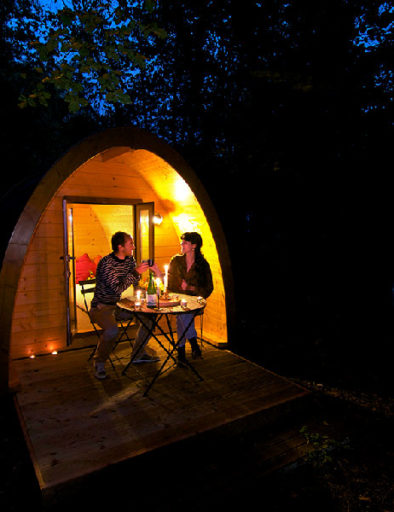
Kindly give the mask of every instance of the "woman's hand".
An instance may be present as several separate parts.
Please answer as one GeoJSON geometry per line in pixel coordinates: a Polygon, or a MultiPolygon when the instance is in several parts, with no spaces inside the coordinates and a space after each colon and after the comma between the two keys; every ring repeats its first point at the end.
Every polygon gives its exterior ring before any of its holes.
{"type": "Polygon", "coordinates": [[[154,273],[156,277],[161,278],[162,278],[162,273],[157,264],[158,263],[154,263],[151,267],[149,267],[154,273]]]}
{"type": "Polygon", "coordinates": [[[187,290],[194,291],[195,289],[195,287],[187,284],[187,283],[183,278],[181,285],[182,290],[187,290]]]}

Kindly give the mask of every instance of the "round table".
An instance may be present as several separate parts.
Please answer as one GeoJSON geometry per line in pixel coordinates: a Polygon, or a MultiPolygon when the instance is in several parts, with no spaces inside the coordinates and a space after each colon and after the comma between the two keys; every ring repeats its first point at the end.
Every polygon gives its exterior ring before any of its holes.
{"type": "MultiPolygon", "coordinates": [[[[154,308],[147,307],[144,302],[140,307],[135,307],[136,298],[129,299],[125,298],[120,300],[117,304],[118,307],[133,313],[128,323],[132,322],[133,316],[144,326],[147,331],[146,339],[151,336],[154,337],[159,344],[167,353],[167,357],[152,379],[144,393],[145,397],[163,370],[166,364],[170,358],[177,362],[172,353],[177,349],[185,334],[197,315],[203,314],[206,304],[206,300],[201,297],[191,296],[192,295],[170,293],[169,299],[173,305],[169,305],[169,302],[159,298],[158,307],[154,308]],[[170,319],[172,315],[182,315],[188,313],[193,315],[188,324],[179,338],[175,341],[174,334],[171,325],[170,319]],[[170,350],[165,347],[154,332],[156,327],[160,332],[170,343],[170,350]],[[158,323],[164,317],[166,320],[169,332],[167,334],[158,323]],[[151,322],[146,322],[148,316],[151,322]],[[187,305],[182,305],[184,300],[187,305]],[[176,306],[174,303],[179,302],[176,306]]],[[[200,380],[204,380],[201,376],[190,362],[186,360],[186,364],[200,380]]],[[[131,364],[138,354],[131,357],[129,362],[123,370],[121,374],[125,374],[131,364]]]]}

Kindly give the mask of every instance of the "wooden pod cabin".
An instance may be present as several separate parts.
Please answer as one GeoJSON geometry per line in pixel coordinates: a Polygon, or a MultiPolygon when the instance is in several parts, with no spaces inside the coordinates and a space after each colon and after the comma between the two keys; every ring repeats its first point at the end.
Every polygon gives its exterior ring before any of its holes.
{"type": "Polygon", "coordinates": [[[161,270],[179,250],[179,236],[186,231],[198,231],[203,237],[203,253],[211,265],[215,289],[209,300],[204,317],[204,338],[216,342],[228,342],[232,327],[233,282],[227,245],[216,211],[200,180],[179,154],[153,135],[132,127],[112,129],[90,137],[74,147],[51,168],[38,185],[24,209],[11,236],[4,258],[0,277],[1,389],[9,387],[10,369],[16,359],[72,349],[76,336],[88,328],[85,315],[80,314],[81,299],[77,282],[79,273],[86,270],[86,262],[92,264],[111,251],[110,238],[115,231],[122,230],[132,233],[136,240],[136,259],[155,258],[161,270]],[[161,225],[153,224],[156,213],[162,217],[161,225]]]}

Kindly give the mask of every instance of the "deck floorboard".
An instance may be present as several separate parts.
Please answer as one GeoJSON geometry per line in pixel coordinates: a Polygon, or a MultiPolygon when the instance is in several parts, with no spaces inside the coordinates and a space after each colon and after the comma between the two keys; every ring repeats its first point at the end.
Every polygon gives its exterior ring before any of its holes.
{"type": "MultiPolygon", "coordinates": [[[[204,345],[204,358],[193,363],[204,380],[200,382],[190,370],[173,367],[159,377],[146,398],[143,393],[159,364],[132,365],[125,377],[120,373],[128,360],[129,346],[118,347],[117,354],[122,359],[115,361],[116,372],[108,365],[108,379],[99,382],[93,375],[91,362],[87,361],[91,349],[64,352],[60,354],[13,361],[20,380],[20,388],[16,395],[16,403],[41,490],[45,490],[118,463],[192,437],[256,414],[266,414],[279,405],[295,401],[309,394],[305,389],[231,352],[204,345]]],[[[151,342],[151,349],[160,356],[165,356],[159,345],[151,342]]]]}

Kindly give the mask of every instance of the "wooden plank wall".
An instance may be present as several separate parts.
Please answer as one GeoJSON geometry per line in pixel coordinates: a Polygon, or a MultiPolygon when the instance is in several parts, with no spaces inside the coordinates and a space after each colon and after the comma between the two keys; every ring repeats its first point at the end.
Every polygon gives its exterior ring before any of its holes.
{"type": "MultiPolygon", "coordinates": [[[[66,348],[66,313],[63,257],[63,221],[62,200],[64,196],[76,196],[118,198],[142,198],[144,202],[155,201],[156,209],[164,216],[164,222],[155,229],[155,258],[161,269],[179,249],[179,232],[172,221],[173,203],[167,199],[172,194],[163,181],[163,161],[151,153],[136,151],[118,155],[111,158],[111,149],[104,154],[92,158],[79,168],[64,182],[48,205],[41,218],[28,249],[18,286],[13,314],[11,341],[11,358],[24,357],[29,355],[49,352],[66,348]],[[150,175],[151,183],[145,178],[150,175]]],[[[205,253],[212,267],[215,290],[209,302],[204,319],[204,332],[210,339],[226,341],[226,319],[223,282],[215,246],[211,235],[203,233],[205,253]]],[[[194,198],[192,215],[204,218],[201,208],[194,198]]],[[[175,173],[167,164],[167,173],[175,173]]],[[[90,251],[84,250],[90,255],[90,251]]]]}
{"type": "MultiPolygon", "coordinates": [[[[166,210],[165,220],[173,225],[179,237],[184,231],[196,230],[203,236],[203,252],[211,267],[214,285],[214,290],[209,299],[204,318],[204,335],[213,342],[227,342],[227,326],[225,293],[222,272],[218,254],[218,250],[209,225],[201,208],[192,191],[188,194],[186,189],[185,198],[178,194],[179,188],[179,175],[161,159],[157,156],[145,150],[138,150],[133,153],[125,153],[123,157],[133,169],[139,168],[139,172],[143,177],[155,190],[166,210]]],[[[174,254],[171,244],[166,243],[165,239],[160,237],[158,229],[155,236],[160,253],[165,250],[169,258],[174,254]]],[[[179,251],[179,242],[175,252],[179,251]]],[[[181,190],[188,187],[180,186],[181,190]]]]}

